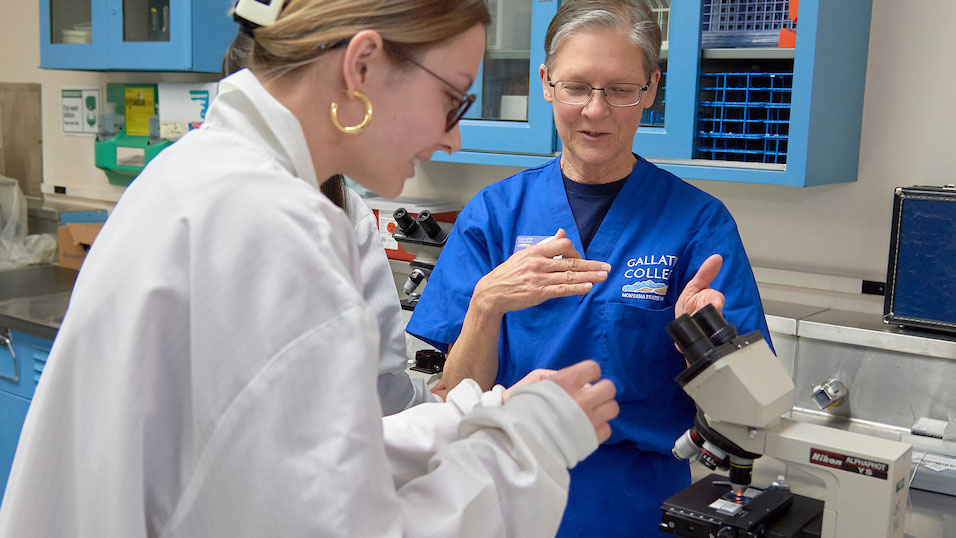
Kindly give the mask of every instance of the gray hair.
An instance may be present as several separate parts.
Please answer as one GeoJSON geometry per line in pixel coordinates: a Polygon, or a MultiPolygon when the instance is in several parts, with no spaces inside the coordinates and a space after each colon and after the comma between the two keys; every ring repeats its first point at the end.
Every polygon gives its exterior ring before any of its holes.
{"type": "Polygon", "coordinates": [[[619,30],[627,34],[633,44],[642,50],[645,74],[649,77],[658,67],[662,37],[661,30],[652,11],[643,0],[566,0],[558,10],[548,27],[545,39],[545,66],[550,70],[557,51],[564,42],[580,32],[595,29],[619,30]]]}

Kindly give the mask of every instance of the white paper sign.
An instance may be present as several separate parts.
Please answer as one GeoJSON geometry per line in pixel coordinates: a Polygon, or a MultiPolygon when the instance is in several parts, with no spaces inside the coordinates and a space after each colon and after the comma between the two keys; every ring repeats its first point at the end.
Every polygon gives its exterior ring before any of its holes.
{"type": "Polygon", "coordinates": [[[161,137],[170,140],[175,140],[186,134],[190,130],[197,128],[203,123],[208,107],[217,94],[218,83],[159,83],[159,114],[161,137]]]}
{"type": "Polygon", "coordinates": [[[61,106],[62,134],[67,135],[81,136],[88,135],[95,135],[97,131],[97,123],[100,112],[101,92],[99,88],[85,87],[61,87],[61,106]]]}
{"type": "Polygon", "coordinates": [[[379,229],[384,248],[386,249],[397,250],[398,244],[396,240],[392,237],[392,232],[394,232],[397,227],[397,223],[391,215],[383,211],[379,211],[379,229]]]}

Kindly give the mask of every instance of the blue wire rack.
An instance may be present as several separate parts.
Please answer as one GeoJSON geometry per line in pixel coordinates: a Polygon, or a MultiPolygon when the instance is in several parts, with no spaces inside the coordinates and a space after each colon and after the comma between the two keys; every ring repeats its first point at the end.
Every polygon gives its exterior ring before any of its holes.
{"type": "Polygon", "coordinates": [[[655,102],[652,109],[645,109],[642,114],[640,126],[658,127],[664,127],[665,104],[666,90],[665,86],[667,71],[662,71],[661,77],[658,86],[658,90],[655,102]]]}
{"type": "Polygon", "coordinates": [[[776,47],[779,41],[779,33],[782,28],[796,28],[796,23],[789,18],[788,0],[703,0],[701,44],[703,48],[776,47]]]}
{"type": "Polygon", "coordinates": [[[698,127],[695,139],[695,158],[718,160],[786,164],[793,73],[739,72],[701,73],[698,109],[698,127]]]}

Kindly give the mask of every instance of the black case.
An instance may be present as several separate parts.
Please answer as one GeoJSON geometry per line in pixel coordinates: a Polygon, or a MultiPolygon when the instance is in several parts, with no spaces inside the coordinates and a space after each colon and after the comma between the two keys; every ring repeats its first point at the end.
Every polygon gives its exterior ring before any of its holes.
{"type": "Polygon", "coordinates": [[[899,187],[895,191],[884,306],[884,323],[956,333],[956,185],[899,187]]]}

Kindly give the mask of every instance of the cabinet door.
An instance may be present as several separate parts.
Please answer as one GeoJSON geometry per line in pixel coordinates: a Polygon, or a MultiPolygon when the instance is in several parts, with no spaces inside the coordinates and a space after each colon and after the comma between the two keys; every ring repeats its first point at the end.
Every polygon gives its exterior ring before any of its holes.
{"type": "Polygon", "coordinates": [[[5,328],[0,328],[0,390],[26,398],[31,399],[50,352],[52,341],[29,334],[9,330],[5,328]]]}
{"type": "MultiPolygon", "coordinates": [[[[789,49],[792,67],[781,69],[771,66],[754,69],[752,65],[768,65],[787,57],[784,51],[771,46],[763,48],[740,48],[726,41],[736,37],[733,31],[717,44],[707,36],[701,56],[706,66],[699,68],[699,102],[689,109],[698,115],[694,156],[690,159],[656,161],[658,165],[683,178],[805,186],[856,181],[872,0],[842,0],[838,2],[804,0],[799,3],[799,13],[795,27],[795,48],[789,49]],[[754,119],[765,122],[762,131],[751,131],[754,119]],[[723,69],[713,68],[715,63],[722,65],[723,69]]],[[[735,7],[738,2],[727,0],[703,0],[703,11],[712,17],[719,15],[715,9],[735,7]]],[[[787,7],[787,2],[748,0],[747,5],[766,10],[787,7]]],[[[739,21],[745,13],[738,11],[727,16],[739,21]]],[[[742,20],[748,26],[753,18],[742,20]]]]}
{"type": "Polygon", "coordinates": [[[236,34],[237,26],[227,13],[234,0],[40,0],[41,67],[57,69],[104,70],[194,71],[219,72],[225,50],[236,34]]]}
{"type": "Polygon", "coordinates": [[[683,159],[691,159],[696,118],[696,106],[698,83],[697,73],[700,55],[700,2],[689,0],[649,0],[648,3],[658,18],[658,22],[661,27],[663,40],[660,69],[663,74],[654,105],[645,111],[644,118],[635,136],[633,152],[645,157],[683,159]]]}
{"type": "Polygon", "coordinates": [[[0,500],[2,500],[23,424],[30,404],[30,400],[4,392],[0,390],[0,500]]]}
{"type": "Polygon", "coordinates": [[[108,57],[107,68],[128,70],[189,70],[192,64],[190,0],[108,0],[109,6],[107,28],[109,42],[116,46],[108,57]]]}
{"type": "Polygon", "coordinates": [[[92,0],[41,0],[39,5],[41,50],[41,67],[66,69],[71,68],[104,68],[106,64],[106,53],[109,49],[106,27],[108,5],[104,2],[92,0]]]}
{"type": "Polygon", "coordinates": [[[543,43],[547,26],[557,9],[557,0],[491,0],[488,5],[492,13],[492,22],[487,31],[487,44],[482,66],[472,90],[479,97],[461,123],[462,151],[451,156],[438,152],[433,156],[434,160],[527,166],[535,165],[553,154],[553,117],[551,106],[543,100],[538,68],[544,61],[543,43]]]}

